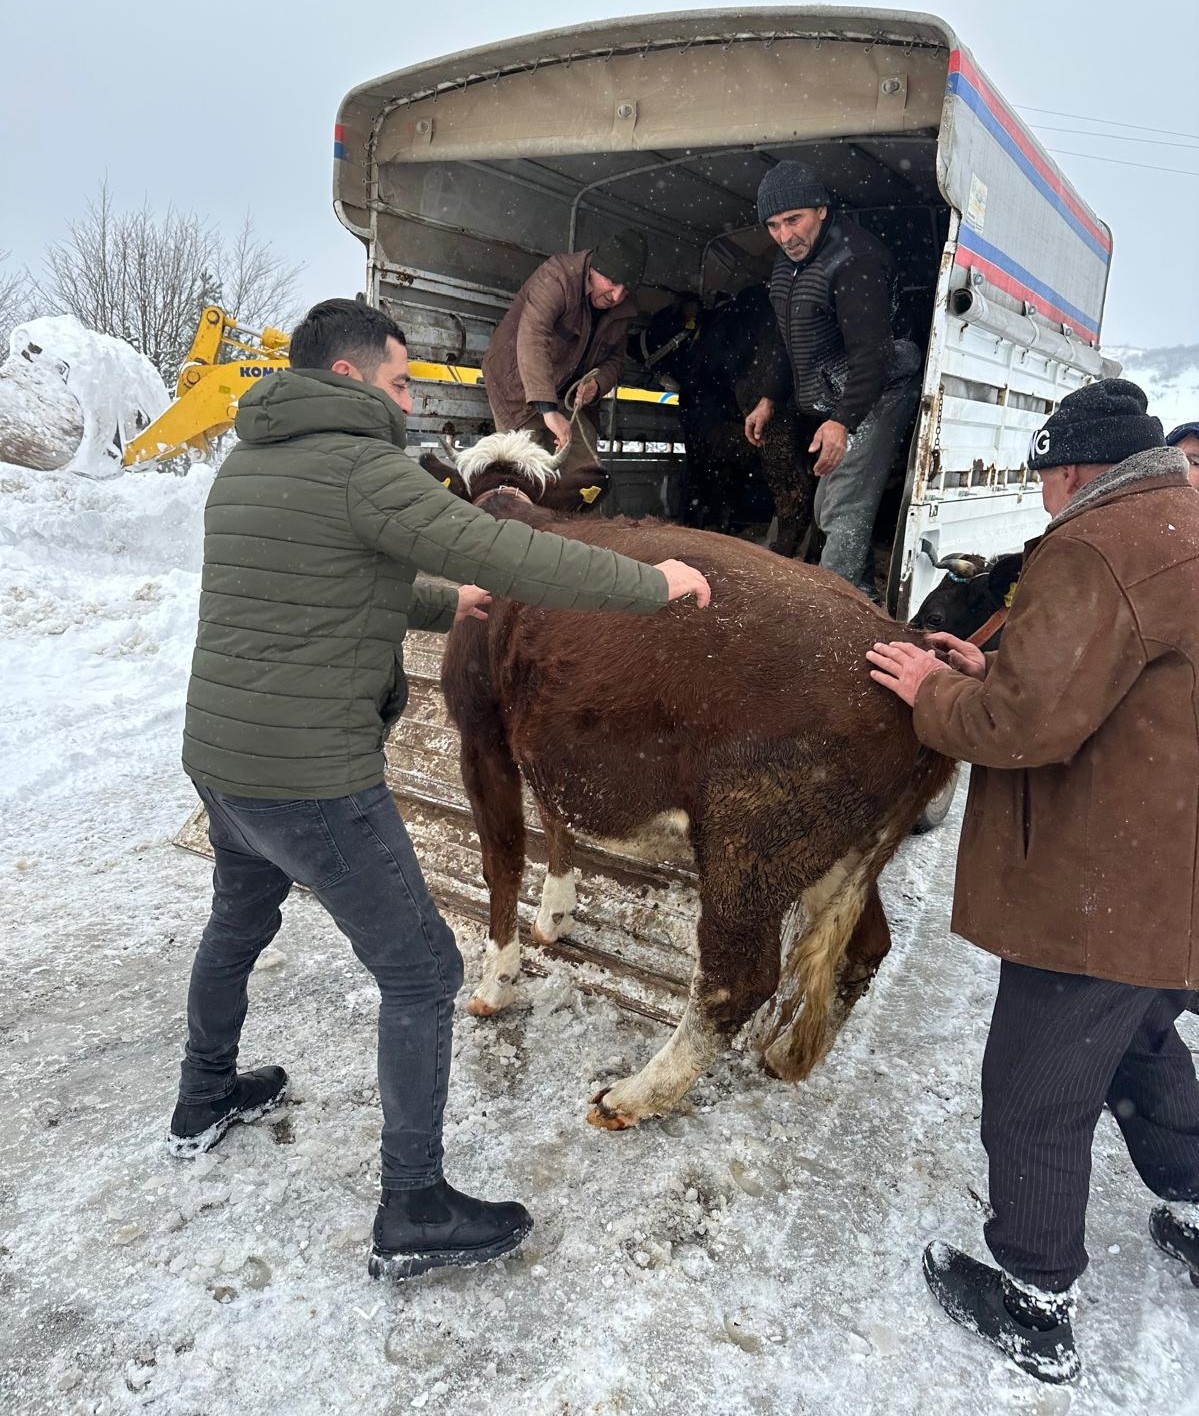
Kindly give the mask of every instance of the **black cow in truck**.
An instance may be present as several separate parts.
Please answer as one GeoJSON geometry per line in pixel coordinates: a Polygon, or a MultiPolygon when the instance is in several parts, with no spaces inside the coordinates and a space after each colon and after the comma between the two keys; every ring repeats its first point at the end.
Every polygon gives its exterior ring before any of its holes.
{"type": "Polygon", "coordinates": [[[762,448],[753,447],[744,436],[744,421],[769,373],[790,379],[789,364],[765,287],[756,284],[706,310],[697,295],[681,294],[653,315],[646,328],[631,338],[630,357],[666,386],[677,388],[686,458],[680,519],[687,525],[728,532],[755,519],[754,492],[764,485],[770,492],[777,528],[769,549],[791,558],[801,549],[812,519],[815,480],[810,471],[795,411],[789,404],[782,406],[766,429],[762,448]]]}

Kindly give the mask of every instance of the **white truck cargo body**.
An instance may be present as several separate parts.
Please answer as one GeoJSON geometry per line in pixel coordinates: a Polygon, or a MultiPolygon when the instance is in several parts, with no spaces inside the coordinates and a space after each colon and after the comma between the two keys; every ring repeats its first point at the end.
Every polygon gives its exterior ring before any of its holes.
{"type": "MultiPolygon", "coordinates": [[[[1013,551],[1044,526],[1038,485],[1024,464],[1030,435],[1066,392],[1107,372],[1098,346],[1112,238],[943,21],[929,15],[860,8],[781,7],[634,17],[530,36],[420,64],[355,88],[341,105],[335,137],[334,194],[338,216],[367,246],[369,299],[391,310],[406,328],[413,357],[476,370],[492,331],[520,284],[547,254],[589,247],[623,225],[644,229],[651,249],[642,303],[651,309],[672,291],[730,292],[764,276],[773,247],[756,220],[755,190],[769,164],[799,157],[819,169],[840,208],[889,246],[898,269],[897,330],[925,350],[922,402],[903,481],[890,505],[888,607],[905,617],[940,577],[933,561],[946,553],[1013,551]]],[[[611,445],[618,505],[638,484],[666,509],[678,453],[677,412],[653,400],[608,400],[602,425],[611,445]]],[[[413,432],[472,436],[490,426],[482,387],[449,374],[418,384],[413,432]]]]}

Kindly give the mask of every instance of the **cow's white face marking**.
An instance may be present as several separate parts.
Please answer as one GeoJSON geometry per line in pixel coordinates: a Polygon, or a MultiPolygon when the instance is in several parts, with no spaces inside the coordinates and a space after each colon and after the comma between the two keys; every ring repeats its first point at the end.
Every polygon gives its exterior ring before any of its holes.
{"type": "Polygon", "coordinates": [[[533,927],[535,936],[542,942],[552,942],[570,933],[574,923],[572,915],[577,899],[573,872],[562,875],[547,874],[543,884],[539,908],[533,927]]]}
{"type": "Polygon", "coordinates": [[[489,938],[486,943],[483,968],[480,980],[468,1003],[468,1011],[475,1016],[488,1016],[509,1006],[516,997],[515,983],[520,971],[521,952],[518,934],[504,946],[489,938]]]}
{"type": "Polygon", "coordinates": [[[510,464],[513,477],[523,477],[535,487],[538,493],[544,491],[547,483],[559,480],[560,472],[551,465],[554,454],[540,446],[527,431],[520,430],[490,434],[457,455],[456,466],[469,495],[472,479],[500,463],[510,464]]]}

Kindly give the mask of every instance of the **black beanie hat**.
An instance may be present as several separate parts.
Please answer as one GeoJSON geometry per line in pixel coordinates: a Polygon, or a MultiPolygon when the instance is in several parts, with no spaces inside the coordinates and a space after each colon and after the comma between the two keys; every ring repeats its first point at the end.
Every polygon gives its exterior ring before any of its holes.
{"type": "Polygon", "coordinates": [[[831,197],[816,171],[808,165],[794,160],[788,160],[779,163],[769,171],[760,183],[757,195],[758,219],[763,223],[780,212],[831,205],[831,197]]]}
{"type": "Polygon", "coordinates": [[[647,247],[644,235],[634,228],[626,228],[602,240],[592,252],[591,263],[592,268],[618,284],[635,288],[641,283],[646,265],[647,247]]]}
{"type": "Polygon", "coordinates": [[[1028,468],[1038,471],[1073,464],[1115,464],[1142,451],[1165,446],[1161,421],[1147,414],[1147,397],[1140,387],[1125,379],[1106,379],[1084,386],[1067,395],[1030,442],[1028,468]]]}

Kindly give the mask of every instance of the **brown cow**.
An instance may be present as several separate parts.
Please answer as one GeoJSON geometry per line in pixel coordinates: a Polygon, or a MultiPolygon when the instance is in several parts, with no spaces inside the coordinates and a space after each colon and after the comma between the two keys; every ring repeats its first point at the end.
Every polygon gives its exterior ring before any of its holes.
{"type": "Polygon", "coordinates": [[[486,497],[487,510],[644,560],[683,559],[707,575],[714,593],[709,609],[675,605],[653,616],[547,611],[497,600],[487,621],[463,621],[450,634],[441,680],[449,712],[461,733],[461,771],[473,808],[490,896],[490,926],[483,975],[468,1006],[474,1015],[492,1014],[511,1003],[521,962],[516,906],[525,857],[520,779],[529,784],[545,827],[549,864],[533,937],[549,941],[570,933],[573,903],[572,832],[632,847],[667,830],[689,842],[699,876],[698,958],[684,1015],[672,1038],[642,1070],[594,1097],[589,1121],[616,1130],[673,1108],[755,1011],[774,998],[761,1038],[765,1065],[784,1080],[802,1079],[820,1059],[891,945],[876,880],[954,764],[917,743],[906,706],[871,682],[864,653],[877,640],[923,637],[889,619],[839,577],[726,536],[650,521],[557,519],[517,496],[486,497]],[[785,918],[801,902],[807,917],[780,988],[781,934],[785,918]]]}

